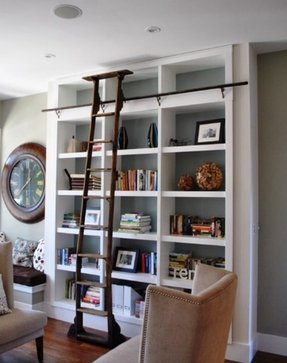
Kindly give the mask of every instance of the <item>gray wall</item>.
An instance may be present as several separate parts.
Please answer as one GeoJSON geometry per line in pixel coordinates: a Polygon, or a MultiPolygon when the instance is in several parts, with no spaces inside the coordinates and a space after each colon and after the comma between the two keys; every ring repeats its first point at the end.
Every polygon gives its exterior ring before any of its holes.
{"type": "Polygon", "coordinates": [[[258,299],[258,331],[262,333],[287,337],[287,224],[286,220],[287,214],[287,51],[260,55],[258,59],[259,133],[259,223],[260,227],[259,234],[259,270],[258,299]]]}
{"type": "MultiPolygon", "coordinates": [[[[47,103],[47,94],[41,94],[25,97],[0,102],[1,138],[1,166],[0,173],[1,173],[5,162],[10,153],[18,146],[27,142],[36,142],[46,146],[46,115],[40,111],[46,107],[47,103]]],[[[5,205],[1,195],[0,224],[1,229],[12,242],[18,237],[37,240],[44,237],[44,221],[32,224],[26,224],[17,220],[10,214],[5,205]]]]}

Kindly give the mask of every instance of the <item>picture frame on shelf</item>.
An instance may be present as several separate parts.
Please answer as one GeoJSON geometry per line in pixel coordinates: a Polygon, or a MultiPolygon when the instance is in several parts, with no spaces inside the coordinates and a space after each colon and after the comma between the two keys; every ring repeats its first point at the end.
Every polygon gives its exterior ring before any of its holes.
{"type": "Polygon", "coordinates": [[[99,226],[100,222],[100,210],[96,209],[88,209],[86,210],[85,219],[85,223],[86,225],[95,226],[99,226]]]}
{"type": "Polygon", "coordinates": [[[195,145],[202,144],[211,144],[224,143],[225,141],[225,119],[213,119],[215,120],[199,121],[196,124],[195,137],[194,141],[195,145]]]}
{"type": "Polygon", "coordinates": [[[114,270],[134,273],[137,271],[139,255],[139,249],[130,249],[123,247],[116,247],[115,253],[114,266],[114,270]]]}

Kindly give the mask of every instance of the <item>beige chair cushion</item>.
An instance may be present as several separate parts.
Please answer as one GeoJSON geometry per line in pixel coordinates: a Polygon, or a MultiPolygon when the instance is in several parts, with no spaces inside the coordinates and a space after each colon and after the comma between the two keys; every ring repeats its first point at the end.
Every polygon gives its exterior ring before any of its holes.
{"type": "Polygon", "coordinates": [[[132,363],[136,363],[138,360],[139,351],[140,343],[140,336],[136,336],[123,343],[96,360],[97,363],[113,363],[117,362],[132,363]]]}
{"type": "Polygon", "coordinates": [[[2,345],[18,339],[28,335],[43,328],[47,324],[47,319],[46,314],[40,311],[31,310],[27,310],[13,309],[11,313],[0,317],[0,322],[1,326],[0,333],[0,345],[2,345]]]}

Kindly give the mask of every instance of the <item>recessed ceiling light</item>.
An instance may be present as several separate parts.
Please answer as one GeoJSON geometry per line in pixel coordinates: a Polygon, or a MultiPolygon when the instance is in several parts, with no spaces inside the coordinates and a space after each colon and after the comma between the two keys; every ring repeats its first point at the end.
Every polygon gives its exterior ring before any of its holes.
{"type": "Polygon", "coordinates": [[[147,31],[145,32],[153,33],[157,33],[161,32],[161,28],[157,26],[150,26],[145,29],[147,31]]]}
{"type": "Polygon", "coordinates": [[[62,18],[63,19],[73,19],[81,16],[82,14],[82,10],[74,5],[62,4],[57,6],[53,9],[54,14],[58,17],[62,18]]]}
{"type": "Polygon", "coordinates": [[[52,59],[50,58],[55,58],[56,56],[56,55],[51,53],[47,53],[46,55],[45,53],[45,58],[52,59]]]}

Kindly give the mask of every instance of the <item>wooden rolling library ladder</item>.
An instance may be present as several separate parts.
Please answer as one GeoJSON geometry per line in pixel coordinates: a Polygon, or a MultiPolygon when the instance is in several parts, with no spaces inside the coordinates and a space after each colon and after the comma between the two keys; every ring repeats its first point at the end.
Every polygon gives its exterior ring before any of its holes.
{"type": "Polygon", "coordinates": [[[91,118],[87,151],[83,192],[81,203],[79,233],[77,242],[76,285],[76,314],[74,324],[71,325],[68,334],[81,340],[96,344],[106,345],[111,348],[121,343],[124,339],[120,332],[120,328],[115,320],[112,309],[112,256],[113,234],[114,199],[116,180],[117,154],[117,144],[120,112],[122,108],[124,99],[122,89],[122,82],[125,76],[133,73],[128,70],[121,70],[102,74],[84,77],[85,80],[93,82],[93,101],[91,111],[91,118]],[[93,228],[105,230],[107,234],[106,241],[106,254],[98,254],[84,253],[85,235],[85,228],[90,229],[94,227],[85,223],[85,219],[88,202],[91,199],[105,199],[109,205],[108,214],[108,221],[107,225],[100,225],[93,228]],[[115,105],[114,112],[99,112],[102,104],[99,94],[99,84],[101,79],[117,78],[115,105]],[[99,310],[83,307],[81,307],[81,300],[82,288],[85,286],[94,286],[105,290],[104,310],[99,310]],[[103,282],[87,281],[82,275],[82,262],[83,258],[93,258],[97,260],[103,260],[102,266],[105,268],[105,279],[103,282]],[[110,194],[107,196],[89,196],[89,187],[90,177],[93,172],[110,173],[110,194]],[[112,156],[110,168],[91,168],[92,159],[93,145],[107,143],[112,144],[112,156]],[[107,318],[108,331],[106,335],[102,332],[92,334],[84,329],[83,324],[83,314],[91,314],[107,318]],[[95,140],[96,122],[97,118],[114,116],[113,138],[110,140],[95,140]]]}

